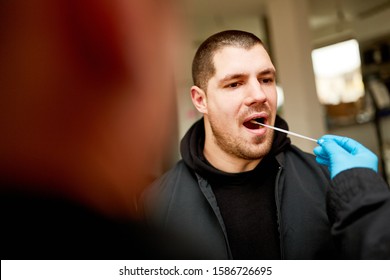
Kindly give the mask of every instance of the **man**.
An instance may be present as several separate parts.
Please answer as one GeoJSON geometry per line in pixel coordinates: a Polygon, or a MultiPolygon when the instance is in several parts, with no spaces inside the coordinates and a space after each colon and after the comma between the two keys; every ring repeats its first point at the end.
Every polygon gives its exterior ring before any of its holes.
{"type": "Polygon", "coordinates": [[[390,259],[390,226],[389,222],[390,212],[390,194],[389,187],[377,173],[378,169],[378,159],[376,155],[359,143],[350,138],[331,135],[325,135],[318,140],[319,146],[314,149],[318,163],[328,166],[333,183],[330,189],[327,200],[332,228],[332,232],[342,253],[342,257],[348,259],[390,259]]]}
{"type": "Polygon", "coordinates": [[[252,123],[253,120],[288,129],[286,122],[276,115],[277,94],[275,81],[276,71],[260,39],[250,33],[231,30],[215,34],[202,43],[195,55],[192,68],[194,85],[191,89],[191,97],[195,107],[205,116],[191,127],[181,142],[181,154],[183,159],[171,170],[155,183],[145,196],[147,202],[145,212],[152,224],[171,230],[175,230],[188,238],[189,242],[204,253],[204,258],[227,259],[314,259],[335,258],[335,249],[331,238],[330,227],[326,212],[325,197],[330,182],[327,171],[317,164],[313,155],[306,154],[292,145],[285,135],[252,123]]]}
{"type": "Polygon", "coordinates": [[[1,251],[2,259],[137,259],[166,257],[165,252],[159,251],[158,234],[145,230],[138,215],[136,202],[144,187],[150,184],[155,172],[152,168],[170,141],[169,137],[173,100],[171,63],[174,44],[172,30],[175,25],[172,6],[165,1],[74,0],[24,0],[2,2],[1,16],[0,71],[0,166],[1,222],[2,234],[1,251]]]}

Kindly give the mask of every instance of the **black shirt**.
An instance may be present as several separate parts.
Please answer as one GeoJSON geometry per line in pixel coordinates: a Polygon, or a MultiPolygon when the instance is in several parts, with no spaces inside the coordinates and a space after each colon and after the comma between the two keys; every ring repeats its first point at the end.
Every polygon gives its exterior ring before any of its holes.
{"type": "Polygon", "coordinates": [[[281,259],[279,237],[277,221],[277,215],[274,191],[275,187],[275,180],[278,169],[278,165],[274,159],[269,159],[265,158],[254,170],[237,174],[215,175],[210,183],[214,192],[225,224],[232,253],[234,259],[281,259]]]}

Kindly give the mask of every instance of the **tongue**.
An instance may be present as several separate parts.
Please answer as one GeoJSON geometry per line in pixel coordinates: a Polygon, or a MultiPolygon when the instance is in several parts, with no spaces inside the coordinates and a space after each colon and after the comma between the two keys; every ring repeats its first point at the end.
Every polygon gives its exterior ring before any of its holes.
{"type": "Polygon", "coordinates": [[[258,129],[259,127],[259,125],[255,124],[250,121],[248,121],[243,124],[243,125],[248,128],[251,129],[258,129]]]}

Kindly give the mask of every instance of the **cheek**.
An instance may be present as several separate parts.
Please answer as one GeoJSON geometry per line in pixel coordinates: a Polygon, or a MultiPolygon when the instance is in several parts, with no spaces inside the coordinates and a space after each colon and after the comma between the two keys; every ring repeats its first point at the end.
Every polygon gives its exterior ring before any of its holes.
{"type": "Polygon", "coordinates": [[[239,114],[240,110],[243,105],[243,100],[238,97],[240,96],[236,95],[230,95],[226,94],[224,95],[220,95],[211,99],[211,97],[208,101],[208,108],[209,114],[213,114],[214,116],[215,117],[227,119],[236,118],[239,114]]]}
{"type": "Polygon", "coordinates": [[[277,95],[276,88],[272,88],[267,91],[267,97],[268,103],[269,103],[272,110],[276,110],[277,106],[277,98],[278,100],[277,95]]]}

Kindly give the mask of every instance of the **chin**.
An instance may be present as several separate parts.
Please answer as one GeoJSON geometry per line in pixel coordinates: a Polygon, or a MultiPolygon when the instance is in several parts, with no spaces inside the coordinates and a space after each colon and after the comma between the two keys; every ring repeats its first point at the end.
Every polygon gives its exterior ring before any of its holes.
{"type": "Polygon", "coordinates": [[[259,144],[255,144],[255,148],[247,154],[250,154],[254,159],[258,159],[262,158],[267,155],[270,151],[271,150],[272,142],[267,141],[259,144]]]}

